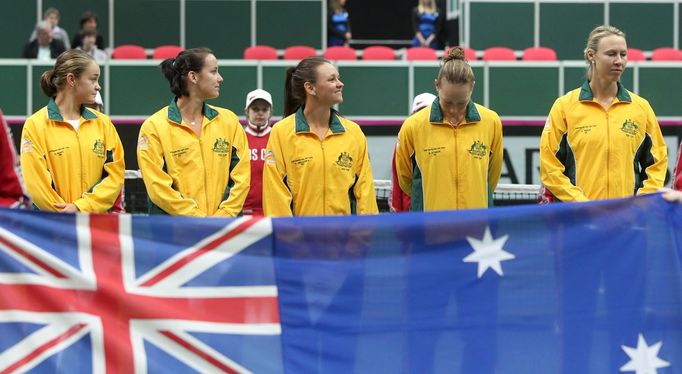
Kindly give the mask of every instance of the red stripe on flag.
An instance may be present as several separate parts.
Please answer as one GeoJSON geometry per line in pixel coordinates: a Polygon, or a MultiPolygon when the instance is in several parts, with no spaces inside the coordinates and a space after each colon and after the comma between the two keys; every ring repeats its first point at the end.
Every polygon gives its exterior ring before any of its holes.
{"type": "Polygon", "coordinates": [[[23,358],[11,365],[1,372],[0,374],[4,374],[13,372],[34,359],[49,349],[55,346],[61,342],[69,338],[77,333],[84,328],[87,324],[81,323],[72,327],[63,334],[57,337],[38,347],[33,351],[27,355],[23,358]]]}
{"type": "Polygon", "coordinates": [[[238,374],[239,372],[234,369],[229,367],[215,358],[184,340],[169,331],[159,331],[160,333],[173,341],[189,351],[202,358],[209,363],[219,369],[223,372],[233,374],[238,374]]]}
{"type": "Polygon", "coordinates": [[[47,264],[31,254],[27,252],[23,249],[10,242],[6,239],[0,236],[0,242],[19,255],[23,257],[27,260],[35,264],[44,270],[56,277],[63,279],[68,277],[57,270],[51,267],[47,264]]]}
{"type": "Polygon", "coordinates": [[[141,285],[145,287],[150,287],[158,283],[182,267],[199,257],[215,249],[220,245],[245,231],[255,223],[263,218],[251,218],[230,231],[213,240],[213,241],[182,258],[178,259],[176,262],[171,264],[165,269],[141,285]]]}

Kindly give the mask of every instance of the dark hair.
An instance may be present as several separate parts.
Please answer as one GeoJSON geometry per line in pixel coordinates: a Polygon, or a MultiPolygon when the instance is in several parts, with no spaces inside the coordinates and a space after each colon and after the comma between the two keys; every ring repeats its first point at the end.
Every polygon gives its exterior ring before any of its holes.
{"type": "Polygon", "coordinates": [[[305,58],[295,67],[291,67],[287,69],[285,84],[284,103],[284,117],[288,116],[296,112],[299,106],[304,105],[306,98],[306,93],[304,85],[307,81],[313,83],[317,80],[317,67],[324,64],[331,64],[331,62],[319,56],[305,58]]]}
{"type": "Polygon", "coordinates": [[[452,47],[443,58],[443,61],[438,76],[438,83],[444,78],[449,82],[462,84],[469,83],[473,83],[475,79],[473,72],[470,66],[467,62],[464,51],[461,47],[452,47]]]}
{"type": "Polygon", "coordinates": [[[92,56],[81,50],[75,49],[64,51],[59,55],[53,68],[46,71],[41,75],[40,85],[43,92],[50,98],[54,97],[59,89],[65,84],[66,76],[71,73],[78,78],[94,60],[92,56]]]}
{"type": "Polygon", "coordinates": [[[98,21],[97,15],[93,12],[88,10],[83,13],[80,20],[80,28],[82,29],[85,23],[92,19],[94,19],[95,22],[99,22],[98,21]]]}
{"type": "Polygon", "coordinates": [[[93,37],[97,38],[98,34],[96,30],[92,29],[87,29],[89,30],[84,30],[80,32],[80,39],[82,40],[86,37],[93,37]]]}
{"type": "Polygon", "coordinates": [[[176,58],[170,58],[161,62],[160,67],[163,74],[169,82],[171,92],[178,97],[190,95],[187,89],[187,76],[190,71],[199,72],[204,66],[207,55],[214,55],[213,51],[207,48],[193,48],[182,51],[176,58]]]}

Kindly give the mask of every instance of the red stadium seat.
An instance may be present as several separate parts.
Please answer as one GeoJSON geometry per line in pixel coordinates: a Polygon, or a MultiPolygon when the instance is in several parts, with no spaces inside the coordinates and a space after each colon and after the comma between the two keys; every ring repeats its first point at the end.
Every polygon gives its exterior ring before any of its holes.
{"type": "Polygon", "coordinates": [[[392,48],[384,46],[371,46],[364,49],[362,56],[363,60],[395,60],[395,52],[392,48]]]}
{"type": "Polygon", "coordinates": [[[278,54],[276,49],[270,46],[262,45],[256,45],[245,49],[243,55],[244,59],[249,60],[278,60],[278,54]]]}
{"type": "Polygon", "coordinates": [[[627,51],[627,59],[630,61],[644,61],[647,59],[646,58],[643,51],[639,49],[635,48],[628,48],[627,51]]]}
{"type": "Polygon", "coordinates": [[[668,47],[661,48],[653,49],[651,59],[653,61],[678,61],[682,60],[682,52],[676,49],[668,47]]]}
{"type": "Polygon", "coordinates": [[[154,49],[152,59],[160,59],[175,58],[184,50],[182,47],[173,45],[163,45],[165,46],[160,46],[154,49]]]}
{"type": "Polygon", "coordinates": [[[147,55],[145,50],[142,46],[134,45],[120,45],[122,46],[115,47],[112,54],[112,59],[136,59],[134,60],[143,59],[147,59],[147,55]]]}
{"type": "Polygon", "coordinates": [[[406,60],[411,61],[425,61],[438,60],[437,54],[434,49],[426,47],[412,47],[407,49],[406,56],[406,60]]]}
{"type": "Polygon", "coordinates": [[[284,50],[284,60],[301,60],[310,57],[315,56],[317,53],[315,49],[308,46],[299,45],[295,46],[290,46],[284,50]]]}
{"type": "Polygon", "coordinates": [[[523,50],[522,61],[557,61],[557,55],[555,51],[551,48],[543,47],[531,47],[523,50]]]}
{"type": "Polygon", "coordinates": [[[347,46],[331,46],[326,49],[323,54],[323,58],[330,60],[357,60],[357,55],[355,49],[347,46]]]}
{"type": "Polygon", "coordinates": [[[483,61],[516,61],[516,56],[514,50],[506,47],[491,47],[484,50],[483,55],[483,61]]]}
{"type": "MultiPolygon", "coordinates": [[[[474,49],[466,47],[461,47],[464,51],[465,57],[470,61],[476,61],[477,59],[476,51],[474,49]]],[[[449,53],[449,51],[451,47],[449,47],[445,49],[445,54],[449,53]]]]}

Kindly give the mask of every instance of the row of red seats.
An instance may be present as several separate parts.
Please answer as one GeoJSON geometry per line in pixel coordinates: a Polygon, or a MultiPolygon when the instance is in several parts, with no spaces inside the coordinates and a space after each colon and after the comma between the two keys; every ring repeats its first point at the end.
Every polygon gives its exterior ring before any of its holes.
{"type": "MultiPolygon", "coordinates": [[[[113,49],[112,55],[112,59],[129,59],[134,60],[147,59],[147,52],[142,46],[136,45],[121,45],[113,49]]],[[[178,54],[184,50],[182,47],[171,45],[158,46],[153,50],[152,57],[154,59],[160,59],[175,58],[178,54]]]]}
{"type": "MultiPolygon", "coordinates": [[[[557,54],[553,49],[545,47],[531,47],[524,50],[521,55],[521,61],[557,61],[557,54]]],[[[251,60],[278,60],[278,52],[274,47],[261,45],[247,48],[244,52],[244,59],[251,60]]],[[[517,57],[514,50],[504,47],[491,47],[482,52],[482,61],[516,61],[517,57]]],[[[383,46],[372,46],[364,49],[362,53],[362,60],[396,60],[395,49],[383,46]]],[[[358,54],[356,50],[350,47],[336,46],[324,50],[323,57],[330,60],[358,60],[358,54]]],[[[409,61],[421,61],[438,60],[437,52],[431,48],[423,47],[414,47],[406,49],[405,59],[409,61]]],[[[317,51],[313,48],[308,46],[292,46],[285,49],[283,57],[286,60],[298,60],[316,55],[317,51]]],[[[682,61],[682,51],[672,48],[659,48],[652,51],[651,61],[682,61]]],[[[628,48],[628,57],[629,61],[645,61],[646,57],[642,50],[634,48],[628,48]]],[[[472,61],[479,60],[476,51],[470,48],[464,48],[465,56],[472,61]]]]}

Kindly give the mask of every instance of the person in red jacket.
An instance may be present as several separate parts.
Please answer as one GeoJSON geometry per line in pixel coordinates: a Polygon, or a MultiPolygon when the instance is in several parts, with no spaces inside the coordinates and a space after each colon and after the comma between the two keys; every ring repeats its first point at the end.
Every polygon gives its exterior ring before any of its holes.
{"type": "Polygon", "coordinates": [[[0,131],[0,207],[8,207],[12,208],[27,207],[28,202],[22,182],[19,163],[14,146],[10,130],[0,111],[0,127],[3,127],[0,131]]]}
{"type": "MultiPolygon", "coordinates": [[[[409,195],[405,194],[400,187],[398,182],[395,161],[395,149],[394,151],[392,162],[392,188],[390,206],[391,212],[406,212],[410,210],[411,199],[409,195]]],[[[436,98],[436,96],[430,93],[423,93],[414,97],[411,111],[411,115],[417,112],[427,106],[431,105],[436,98]]]]}
{"type": "Polygon", "coordinates": [[[674,174],[674,189],[682,191],[682,142],[678,151],[678,158],[674,174]]]}
{"type": "Polygon", "coordinates": [[[247,137],[250,150],[251,168],[251,182],[250,189],[243,207],[244,214],[263,216],[262,197],[262,179],[266,148],[271,131],[270,122],[272,114],[272,98],[270,93],[261,89],[257,89],[247,94],[245,112],[247,123],[245,130],[247,137]]]}

